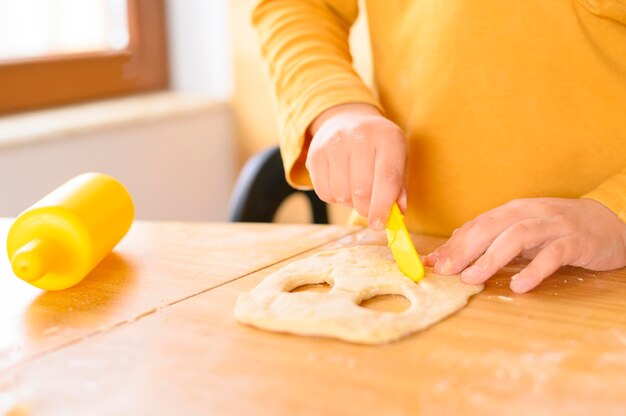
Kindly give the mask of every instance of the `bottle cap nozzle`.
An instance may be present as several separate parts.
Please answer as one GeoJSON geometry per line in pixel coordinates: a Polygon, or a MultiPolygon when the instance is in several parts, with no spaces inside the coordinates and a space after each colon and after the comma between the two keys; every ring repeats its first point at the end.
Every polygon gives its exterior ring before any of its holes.
{"type": "Polygon", "coordinates": [[[47,273],[47,269],[52,253],[52,248],[50,243],[40,238],[36,238],[23,246],[15,252],[11,260],[13,271],[18,277],[26,281],[31,282],[39,279],[47,273]]]}

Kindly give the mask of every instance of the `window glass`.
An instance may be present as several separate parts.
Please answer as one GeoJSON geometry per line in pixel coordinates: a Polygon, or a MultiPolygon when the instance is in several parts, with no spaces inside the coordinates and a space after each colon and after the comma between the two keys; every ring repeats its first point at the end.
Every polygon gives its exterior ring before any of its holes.
{"type": "Polygon", "coordinates": [[[127,7],[127,0],[0,0],[0,61],[77,53],[122,50],[128,46],[129,38],[127,7]]]}

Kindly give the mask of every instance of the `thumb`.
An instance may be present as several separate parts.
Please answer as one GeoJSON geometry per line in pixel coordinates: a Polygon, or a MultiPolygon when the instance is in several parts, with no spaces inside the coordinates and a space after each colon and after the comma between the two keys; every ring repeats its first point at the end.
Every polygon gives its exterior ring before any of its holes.
{"type": "Polygon", "coordinates": [[[403,185],[401,189],[400,193],[397,199],[397,203],[399,208],[403,215],[404,213],[405,215],[407,208],[407,191],[405,186],[403,185]]]}

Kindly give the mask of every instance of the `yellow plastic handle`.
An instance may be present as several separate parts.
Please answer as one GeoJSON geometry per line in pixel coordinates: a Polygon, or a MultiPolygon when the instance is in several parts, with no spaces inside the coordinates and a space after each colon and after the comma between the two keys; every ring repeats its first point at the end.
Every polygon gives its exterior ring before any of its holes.
{"type": "Polygon", "coordinates": [[[397,203],[394,202],[387,225],[386,230],[388,241],[388,245],[399,268],[404,274],[416,282],[422,279],[424,275],[424,267],[414,246],[404,223],[404,217],[401,213],[397,203]]]}

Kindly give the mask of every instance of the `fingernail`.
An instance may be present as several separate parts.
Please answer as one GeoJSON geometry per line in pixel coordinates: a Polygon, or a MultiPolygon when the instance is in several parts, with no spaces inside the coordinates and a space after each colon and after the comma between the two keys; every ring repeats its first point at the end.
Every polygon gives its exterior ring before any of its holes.
{"type": "Polygon", "coordinates": [[[440,260],[435,264],[435,268],[438,274],[448,274],[450,271],[452,267],[452,263],[450,259],[448,258],[444,258],[446,259],[440,260]]]}
{"type": "Polygon", "coordinates": [[[375,218],[370,222],[370,226],[373,230],[377,231],[381,231],[383,228],[383,221],[379,218],[375,218]]]}
{"type": "Polygon", "coordinates": [[[522,279],[519,279],[519,274],[516,274],[511,278],[510,289],[516,293],[524,293],[528,290],[526,281],[522,279]]]}

